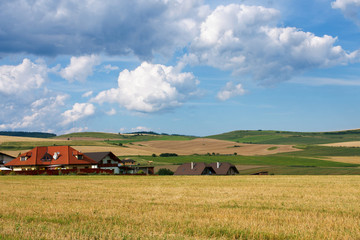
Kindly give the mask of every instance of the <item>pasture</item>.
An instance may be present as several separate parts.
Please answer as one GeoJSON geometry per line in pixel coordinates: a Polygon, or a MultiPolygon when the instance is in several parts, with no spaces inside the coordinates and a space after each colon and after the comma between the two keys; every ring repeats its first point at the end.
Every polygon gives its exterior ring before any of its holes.
{"type": "Polygon", "coordinates": [[[213,239],[360,239],[360,176],[196,176],[32,176],[0,176],[0,239],[213,239]]]}

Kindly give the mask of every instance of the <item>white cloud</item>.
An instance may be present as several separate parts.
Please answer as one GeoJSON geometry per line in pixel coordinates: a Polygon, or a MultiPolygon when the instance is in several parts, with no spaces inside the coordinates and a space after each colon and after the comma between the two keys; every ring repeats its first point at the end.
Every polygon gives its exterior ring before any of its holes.
{"type": "Polygon", "coordinates": [[[139,126],[135,128],[130,129],[133,131],[131,132],[140,132],[144,131],[147,132],[151,131],[151,128],[146,127],[142,126],[139,126]]]}
{"type": "Polygon", "coordinates": [[[155,112],[171,108],[177,107],[181,105],[192,96],[197,93],[197,86],[198,82],[192,73],[182,73],[174,67],[144,62],[139,67],[132,71],[126,70],[122,71],[119,75],[118,82],[118,88],[113,88],[109,90],[101,92],[92,100],[99,103],[109,102],[110,103],[117,103],[129,110],[132,110],[142,112],[155,112]]]}
{"type": "Polygon", "coordinates": [[[228,82],[224,88],[217,94],[217,98],[222,101],[228,100],[228,99],[239,95],[243,95],[245,92],[241,84],[234,85],[232,82],[228,82]]]}
{"type": "Polygon", "coordinates": [[[62,113],[63,120],[62,125],[66,125],[70,123],[74,122],[92,115],[95,113],[95,107],[93,104],[87,103],[75,103],[73,106],[73,108],[62,113]]]}
{"type": "Polygon", "coordinates": [[[279,12],[274,9],[257,6],[251,6],[231,4],[227,6],[219,6],[212,12],[202,24],[200,35],[192,42],[190,52],[182,60],[191,64],[204,64],[225,70],[229,70],[236,74],[240,74],[247,75],[263,84],[271,84],[282,81],[288,80],[295,75],[309,69],[335,66],[359,60],[359,52],[357,51],[350,53],[345,52],[341,47],[335,45],[336,39],[330,36],[319,37],[309,32],[304,32],[296,28],[288,27],[277,27],[279,12]]]}
{"type": "Polygon", "coordinates": [[[82,97],[86,98],[91,96],[93,93],[93,91],[88,91],[89,92],[85,92],[83,95],[82,93],[82,97]]]}
{"type": "MultiPolygon", "coordinates": [[[[53,97],[42,98],[35,101],[29,106],[31,107],[20,108],[21,110],[19,112],[19,105],[14,108],[18,111],[9,119],[7,119],[9,123],[0,124],[0,129],[29,129],[41,131],[48,131],[49,127],[53,127],[57,124],[58,118],[60,114],[60,108],[65,105],[65,100],[69,97],[66,95],[51,96],[53,97]]],[[[7,112],[10,116],[10,112],[7,112]]]]}
{"type": "Polygon", "coordinates": [[[87,55],[89,56],[71,57],[70,64],[65,68],[60,71],[60,75],[65,79],[71,82],[77,81],[84,82],[85,82],[87,77],[93,74],[93,67],[100,64],[100,59],[98,56],[92,55],[87,55]]]}
{"type": "Polygon", "coordinates": [[[207,14],[210,8],[203,4],[204,0],[134,0],[130,1],[108,0],[85,0],[81,1],[67,0],[49,0],[45,1],[41,0],[26,1],[20,0],[0,1],[1,14],[0,19],[0,53],[17,53],[22,52],[45,55],[82,55],[92,53],[105,53],[111,55],[123,55],[131,53],[144,59],[150,59],[156,53],[171,55],[175,49],[183,47],[197,34],[198,24],[207,14]]]}
{"type": "Polygon", "coordinates": [[[46,65],[42,62],[36,63],[31,62],[29,59],[25,58],[21,64],[17,65],[6,65],[0,66],[0,93],[7,94],[7,95],[11,94],[20,95],[25,92],[40,88],[43,85],[47,78],[48,69],[46,65]]]}
{"type": "Polygon", "coordinates": [[[119,70],[119,67],[115,66],[110,65],[112,64],[108,64],[104,66],[103,67],[104,71],[108,73],[112,71],[119,70]]]}
{"type": "Polygon", "coordinates": [[[360,0],[336,0],[336,1],[331,3],[332,8],[336,9],[340,9],[344,15],[346,17],[352,20],[358,25],[360,25],[360,0]]]}
{"type": "Polygon", "coordinates": [[[109,111],[105,113],[110,116],[111,116],[116,114],[116,110],[113,108],[109,111]]]}
{"type": "Polygon", "coordinates": [[[63,132],[62,134],[66,134],[78,132],[83,132],[88,130],[88,127],[74,127],[72,128],[71,128],[63,132]]]}

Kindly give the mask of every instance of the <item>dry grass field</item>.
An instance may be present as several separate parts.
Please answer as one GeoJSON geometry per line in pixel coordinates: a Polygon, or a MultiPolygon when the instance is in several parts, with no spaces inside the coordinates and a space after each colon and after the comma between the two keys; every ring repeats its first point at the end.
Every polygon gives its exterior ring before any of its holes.
{"type": "Polygon", "coordinates": [[[56,176],[0,176],[0,239],[360,239],[360,176],[196,176],[56,176]]]}
{"type": "Polygon", "coordinates": [[[360,147],[360,141],[350,141],[348,142],[342,142],[336,143],[324,144],[320,144],[323,146],[341,147],[360,147]]]}
{"type": "Polygon", "coordinates": [[[179,155],[206,154],[208,153],[231,154],[236,153],[240,155],[248,156],[261,155],[265,155],[286,152],[299,151],[299,149],[293,148],[293,145],[285,145],[263,144],[246,144],[233,142],[229,141],[212,139],[202,138],[197,138],[192,140],[186,141],[155,141],[139,142],[127,146],[138,149],[158,154],[166,152],[171,153],[176,153],[179,155]]]}

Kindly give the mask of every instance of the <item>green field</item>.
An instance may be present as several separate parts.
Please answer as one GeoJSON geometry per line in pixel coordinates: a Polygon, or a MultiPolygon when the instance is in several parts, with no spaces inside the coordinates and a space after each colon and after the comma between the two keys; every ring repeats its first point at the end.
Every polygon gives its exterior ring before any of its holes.
{"type": "Polygon", "coordinates": [[[255,131],[245,130],[240,130],[216,135],[208,136],[208,138],[212,138],[222,140],[227,140],[242,143],[267,144],[288,144],[292,145],[303,144],[320,144],[340,142],[355,141],[360,141],[360,130],[354,130],[331,132],[299,132],[277,131],[267,131],[259,130],[255,131]]]}
{"type": "Polygon", "coordinates": [[[0,176],[0,239],[275,239],[360,239],[360,204],[358,200],[360,196],[360,176],[189,176],[171,176],[167,177],[155,176],[0,176]]]}

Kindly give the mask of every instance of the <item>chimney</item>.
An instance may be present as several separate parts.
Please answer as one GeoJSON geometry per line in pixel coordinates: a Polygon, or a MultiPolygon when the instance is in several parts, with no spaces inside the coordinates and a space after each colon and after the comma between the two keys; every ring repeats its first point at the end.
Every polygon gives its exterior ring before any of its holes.
{"type": "Polygon", "coordinates": [[[191,162],[191,168],[193,171],[194,167],[194,162],[191,162]]]}
{"type": "Polygon", "coordinates": [[[220,162],[217,162],[217,168],[219,168],[221,164],[220,162]]]}

